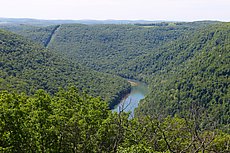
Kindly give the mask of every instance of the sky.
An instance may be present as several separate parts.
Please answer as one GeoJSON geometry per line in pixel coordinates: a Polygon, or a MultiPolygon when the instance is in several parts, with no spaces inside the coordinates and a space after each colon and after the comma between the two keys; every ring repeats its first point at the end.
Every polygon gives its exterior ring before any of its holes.
{"type": "Polygon", "coordinates": [[[124,20],[157,20],[180,21],[188,21],[209,20],[230,21],[230,0],[0,0],[0,17],[11,18],[25,18],[48,19],[68,19],[79,20],[84,19],[105,20],[109,19],[124,20]]]}

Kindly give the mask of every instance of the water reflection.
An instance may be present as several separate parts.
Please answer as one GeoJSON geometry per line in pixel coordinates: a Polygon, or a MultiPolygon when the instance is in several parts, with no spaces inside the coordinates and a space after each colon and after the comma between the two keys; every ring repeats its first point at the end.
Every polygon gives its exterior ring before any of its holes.
{"type": "Polygon", "coordinates": [[[118,105],[113,111],[120,112],[122,111],[127,112],[131,112],[130,117],[134,117],[134,109],[139,106],[138,105],[141,99],[143,99],[146,95],[148,91],[148,88],[146,84],[135,80],[128,80],[131,84],[132,86],[130,94],[126,95],[118,105]]]}

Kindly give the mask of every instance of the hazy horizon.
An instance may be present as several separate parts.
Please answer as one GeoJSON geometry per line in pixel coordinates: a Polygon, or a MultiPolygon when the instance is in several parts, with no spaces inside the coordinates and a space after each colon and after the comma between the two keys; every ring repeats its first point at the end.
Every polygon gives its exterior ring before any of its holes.
{"type": "Polygon", "coordinates": [[[56,20],[140,20],[159,21],[198,21],[205,20],[226,21],[230,21],[230,1],[226,0],[160,0],[162,1],[156,0],[106,0],[48,0],[1,0],[0,13],[0,18],[29,18],[33,19],[56,20]]]}

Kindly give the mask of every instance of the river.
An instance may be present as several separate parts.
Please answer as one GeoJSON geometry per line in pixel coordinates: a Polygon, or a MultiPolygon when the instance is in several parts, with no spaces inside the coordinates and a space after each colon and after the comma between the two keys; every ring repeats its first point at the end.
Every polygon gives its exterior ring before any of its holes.
{"type": "Polygon", "coordinates": [[[131,118],[134,117],[134,109],[139,106],[138,105],[140,101],[140,100],[144,98],[148,92],[148,87],[145,83],[135,80],[129,80],[127,81],[131,83],[131,92],[123,98],[119,104],[112,110],[118,112],[119,112],[123,110],[125,112],[131,112],[130,116],[131,118]]]}

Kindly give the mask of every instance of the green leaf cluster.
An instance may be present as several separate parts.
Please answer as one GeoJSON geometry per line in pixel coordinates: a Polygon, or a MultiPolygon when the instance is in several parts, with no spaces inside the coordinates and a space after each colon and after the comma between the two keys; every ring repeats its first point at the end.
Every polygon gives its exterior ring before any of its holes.
{"type": "Polygon", "coordinates": [[[78,91],[76,88],[72,87],[67,90],[61,90],[54,95],[50,95],[43,90],[39,90],[34,94],[30,96],[24,94],[10,93],[3,90],[0,94],[0,151],[3,152],[77,152],[118,152],[122,153],[131,152],[195,152],[211,152],[229,152],[230,135],[221,131],[214,130],[210,131],[204,131],[194,128],[195,122],[183,118],[175,117],[168,117],[164,119],[156,119],[148,117],[129,119],[129,114],[123,113],[113,113],[108,108],[108,104],[99,98],[94,98],[78,91]]]}

